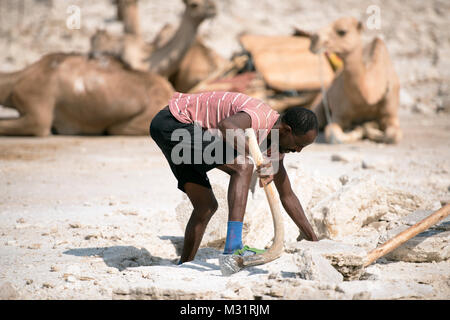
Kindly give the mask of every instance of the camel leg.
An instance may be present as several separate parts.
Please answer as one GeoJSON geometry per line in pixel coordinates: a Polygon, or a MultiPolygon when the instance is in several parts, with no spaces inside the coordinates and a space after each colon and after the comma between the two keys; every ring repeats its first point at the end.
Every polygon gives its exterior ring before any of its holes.
{"type": "Polygon", "coordinates": [[[370,140],[375,142],[392,144],[393,143],[397,143],[401,140],[402,136],[402,132],[399,126],[399,122],[397,117],[393,117],[388,115],[381,118],[380,123],[374,121],[368,122],[363,125],[364,137],[370,140]]]}
{"type": "Polygon", "coordinates": [[[5,136],[49,136],[51,129],[51,124],[39,122],[41,121],[31,114],[28,114],[16,119],[0,119],[0,136],[4,135],[5,136]]]}
{"type": "Polygon", "coordinates": [[[53,107],[49,107],[49,102],[35,103],[37,102],[26,102],[22,100],[17,96],[13,96],[13,106],[21,106],[16,108],[20,114],[20,118],[4,119],[0,119],[0,135],[15,136],[48,136],[51,132],[51,127],[53,119],[53,107]]]}
{"type": "Polygon", "coordinates": [[[345,141],[346,143],[350,143],[358,141],[363,139],[363,128],[360,126],[356,126],[354,129],[346,133],[344,133],[345,137],[345,141]]]}
{"type": "Polygon", "coordinates": [[[364,137],[372,141],[379,142],[384,142],[384,138],[385,136],[384,132],[380,130],[378,123],[374,121],[369,121],[371,122],[367,122],[362,125],[364,133],[364,137]]]}
{"type": "Polygon", "coordinates": [[[381,109],[380,114],[379,121],[380,129],[384,132],[382,142],[392,144],[399,143],[403,135],[401,130],[398,116],[399,96],[399,84],[395,83],[389,92],[381,109]]]}
{"type": "Polygon", "coordinates": [[[390,126],[386,129],[385,133],[385,137],[384,141],[385,143],[394,144],[399,143],[403,136],[402,131],[399,127],[395,126],[390,126]]]}
{"type": "Polygon", "coordinates": [[[401,140],[402,132],[398,124],[398,119],[396,123],[389,125],[383,124],[380,126],[378,122],[373,121],[364,123],[362,126],[363,136],[368,139],[375,142],[382,143],[397,143],[401,140]]]}
{"type": "Polygon", "coordinates": [[[363,128],[358,126],[353,130],[349,132],[344,132],[341,126],[338,123],[334,122],[329,124],[325,128],[325,139],[327,143],[333,144],[350,143],[358,141],[363,138],[363,128]]]}
{"type": "Polygon", "coordinates": [[[394,144],[399,143],[403,136],[402,131],[400,127],[398,117],[396,116],[386,116],[381,119],[381,128],[383,132],[383,137],[382,142],[390,144],[394,144]]]}

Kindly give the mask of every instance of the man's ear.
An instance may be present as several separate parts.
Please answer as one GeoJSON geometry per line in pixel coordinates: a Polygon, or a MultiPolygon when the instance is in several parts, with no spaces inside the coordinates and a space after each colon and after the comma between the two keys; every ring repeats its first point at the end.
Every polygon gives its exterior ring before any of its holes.
{"type": "Polygon", "coordinates": [[[282,130],[284,134],[288,134],[292,132],[292,130],[291,126],[290,126],[287,124],[282,122],[282,125],[280,129],[282,130]]]}

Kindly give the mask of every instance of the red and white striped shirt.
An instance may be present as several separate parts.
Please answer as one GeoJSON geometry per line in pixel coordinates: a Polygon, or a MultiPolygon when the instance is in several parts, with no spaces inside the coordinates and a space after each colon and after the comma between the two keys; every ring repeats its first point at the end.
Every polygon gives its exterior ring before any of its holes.
{"type": "Polygon", "coordinates": [[[251,118],[251,126],[254,130],[259,140],[265,138],[280,116],[278,112],[270,108],[270,106],[259,99],[253,98],[242,93],[234,92],[207,92],[195,94],[183,94],[176,91],[169,102],[169,109],[173,116],[179,121],[183,123],[196,123],[206,129],[217,128],[220,121],[239,112],[246,112],[251,118]],[[263,135],[259,137],[258,131],[263,129],[263,135]]]}

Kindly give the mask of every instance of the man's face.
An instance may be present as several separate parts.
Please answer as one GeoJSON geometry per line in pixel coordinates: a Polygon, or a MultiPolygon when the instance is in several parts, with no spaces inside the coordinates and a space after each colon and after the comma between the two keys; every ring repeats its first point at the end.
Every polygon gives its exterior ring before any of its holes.
{"type": "Polygon", "coordinates": [[[293,134],[291,130],[283,132],[280,132],[279,143],[279,153],[300,152],[305,147],[313,143],[317,136],[317,130],[310,130],[303,135],[297,135],[293,134]]]}

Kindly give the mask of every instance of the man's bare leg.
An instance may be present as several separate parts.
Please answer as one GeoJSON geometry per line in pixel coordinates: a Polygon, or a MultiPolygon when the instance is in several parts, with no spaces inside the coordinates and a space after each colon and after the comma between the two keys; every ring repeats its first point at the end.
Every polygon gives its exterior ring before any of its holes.
{"type": "Polygon", "coordinates": [[[227,196],[229,212],[228,217],[228,221],[238,221],[243,222],[248,196],[254,165],[250,163],[246,163],[244,164],[226,164],[218,167],[218,169],[222,170],[230,175],[230,180],[228,190],[228,196],[227,196]]]}
{"type": "Polygon", "coordinates": [[[224,254],[230,254],[243,247],[242,238],[242,234],[243,220],[247,203],[248,193],[251,181],[253,166],[251,163],[247,163],[240,165],[236,164],[217,167],[230,175],[230,179],[228,191],[228,204],[229,210],[227,228],[227,233],[224,251],[224,254]]]}
{"type": "MultiPolygon", "coordinates": [[[[193,260],[199,247],[207,225],[212,216],[217,211],[218,203],[211,189],[205,187],[197,184],[188,182],[184,186],[186,193],[194,207],[193,211],[186,227],[185,233],[183,250],[180,261],[182,263],[193,260]]],[[[243,221],[253,169],[253,166],[250,162],[245,164],[227,164],[216,167],[230,175],[230,179],[228,191],[228,204],[229,210],[228,221],[243,221]]]]}
{"type": "Polygon", "coordinates": [[[212,190],[206,187],[193,183],[188,182],[184,186],[186,193],[190,200],[194,208],[186,227],[184,239],[184,244],[180,262],[183,263],[194,259],[204,234],[207,225],[213,214],[216,212],[218,205],[217,201],[212,190]]]}

